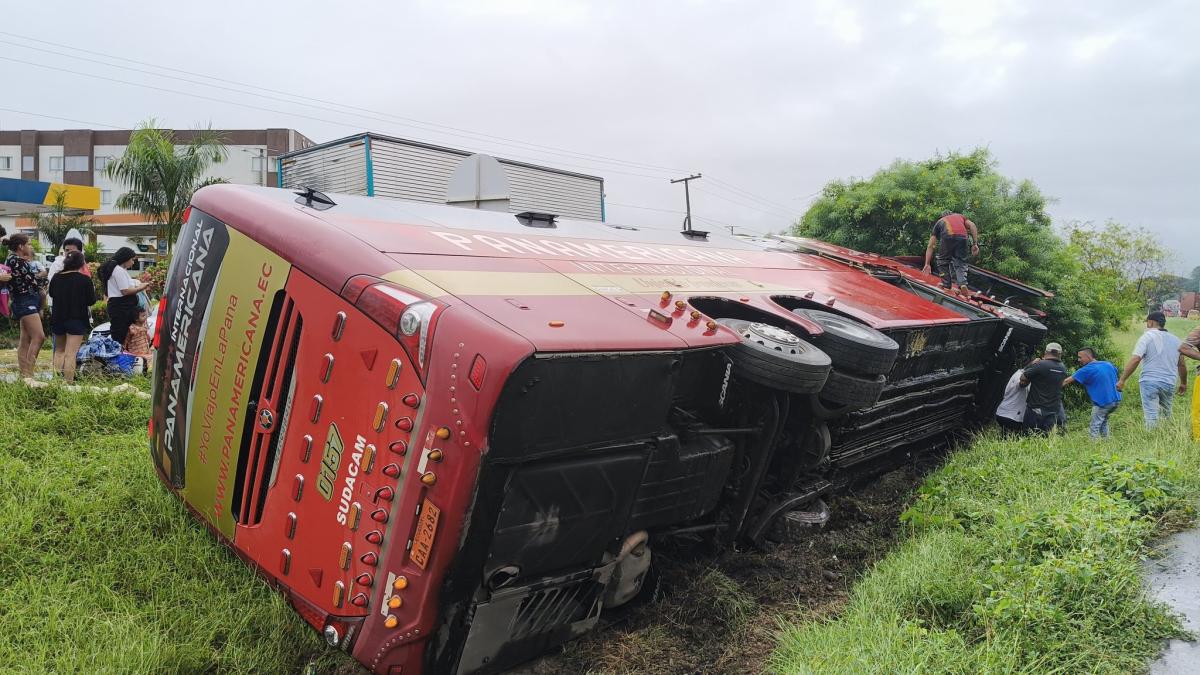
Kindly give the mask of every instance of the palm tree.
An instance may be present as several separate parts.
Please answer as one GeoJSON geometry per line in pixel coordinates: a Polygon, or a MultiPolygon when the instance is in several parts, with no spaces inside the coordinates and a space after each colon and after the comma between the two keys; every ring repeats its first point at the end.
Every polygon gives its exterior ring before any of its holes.
{"type": "Polygon", "coordinates": [[[220,135],[209,129],[199,131],[189,143],[176,145],[172,132],[156,128],[155,120],[150,119],[140,125],[131,135],[129,143],[123,156],[108,165],[106,169],[107,176],[126,184],[130,190],[117,199],[115,207],[122,210],[138,212],[157,225],[157,237],[167,239],[169,249],[173,246],[181,229],[183,216],[195,191],[209,184],[228,182],[222,178],[203,178],[206,171],[214,164],[225,160],[227,152],[220,135]]]}
{"type": "Polygon", "coordinates": [[[70,211],[66,205],[66,190],[61,189],[55,191],[53,195],[53,203],[49,211],[42,213],[29,215],[38,233],[46,238],[50,243],[53,253],[57,254],[69,232],[74,229],[85,235],[92,233],[95,220],[90,216],[78,211],[70,211]]]}

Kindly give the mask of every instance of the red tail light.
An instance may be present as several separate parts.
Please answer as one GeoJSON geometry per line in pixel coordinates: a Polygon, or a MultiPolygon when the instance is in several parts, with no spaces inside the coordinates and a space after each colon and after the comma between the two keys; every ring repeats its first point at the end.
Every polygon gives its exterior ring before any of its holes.
{"type": "Polygon", "coordinates": [[[156,350],[160,346],[162,333],[164,328],[165,320],[165,314],[167,306],[167,297],[164,295],[159,301],[156,319],[155,330],[152,345],[156,350]]]}
{"type": "Polygon", "coordinates": [[[399,340],[414,366],[421,381],[425,382],[437,320],[445,306],[438,302],[417,296],[388,283],[377,283],[363,288],[362,277],[349,283],[343,294],[353,300],[356,307],[390,332],[399,340]]]}

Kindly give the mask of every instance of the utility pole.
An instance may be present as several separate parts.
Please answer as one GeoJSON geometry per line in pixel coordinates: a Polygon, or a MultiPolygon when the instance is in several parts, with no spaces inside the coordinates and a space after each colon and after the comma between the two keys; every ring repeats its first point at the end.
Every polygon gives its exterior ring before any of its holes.
{"type": "Polygon", "coordinates": [[[730,235],[733,236],[734,232],[735,226],[731,225],[727,226],[730,232],[730,235]]]}
{"type": "Polygon", "coordinates": [[[683,178],[669,181],[673,184],[683,182],[685,189],[685,194],[686,214],[683,233],[688,234],[693,233],[692,221],[690,207],[690,198],[689,181],[701,178],[701,174],[699,173],[683,178]]]}

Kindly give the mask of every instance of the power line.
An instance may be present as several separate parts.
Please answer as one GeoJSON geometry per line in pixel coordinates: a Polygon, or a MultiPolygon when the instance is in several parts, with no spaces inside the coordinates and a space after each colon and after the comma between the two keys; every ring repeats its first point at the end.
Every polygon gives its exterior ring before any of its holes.
{"type": "Polygon", "coordinates": [[[714,177],[708,176],[712,182],[725,187],[728,191],[742,195],[746,198],[759,202],[763,204],[783,209],[790,212],[793,207],[779,203],[758,195],[747,190],[742,189],[732,184],[714,177]]]}
{"type": "Polygon", "coordinates": [[[795,213],[786,213],[776,209],[766,209],[762,207],[704,189],[697,187],[697,191],[754,211],[768,215],[784,218],[795,219],[801,216],[795,213]]]}
{"type": "Polygon", "coordinates": [[[38,117],[70,122],[97,127],[105,127],[115,129],[121,129],[122,127],[115,125],[75,119],[20,110],[0,107],[0,111],[2,111],[38,117]]]}
{"type": "MultiPolygon", "coordinates": [[[[215,85],[63,53],[23,44],[5,41],[1,43],[107,66],[224,90],[244,95],[255,96],[294,105],[302,105],[319,110],[408,126],[430,132],[469,140],[488,139],[499,145],[559,156],[573,157],[594,163],[610,163],[632,167],[680,173],[679,169],[570,150],[471,130],[365,108],[218,77],[63,44],[1,30],[2,35],[106,58],[235,85],[258,91],[248,91],[215,85]],[[380,116],[384,119],[344,111],[338,108],[364,112],[380,116]],[[279,94],[297,101],[262,95],[263,91],[279,94]],[[336,106],[336,109],[305,102],[310,101],[336,106]],[[444,129],[458,133],[449,133],[438,129],[444,129]]],[[[726,181],[710,178],[718,187],[758,203],[790,211],[790,207],[783,205],[726,181]]],[[[259,107],[257,109],[280,114],[289,114],[348,127],[353,125],[259,107]]],[[[137,86],[151,86],[95,76],[137,86]]],[[[209,98],[216,101],[249,107],[240,103],[209,98]]],[[[623,174],[647,178],[651,176],[626,172],[623,174]]],[[[33,65],[50,68],[51,66],[29,63],[33,65]]],[[[595,170],[584,165],[575,166],[595,170]]],[[[619,174],[623,172],[605,169],[619,174]]]]}
{"type": "MultiPolygon", "coordinates": [[[[45,69],[66,73],[78,76],[92,78],[179,95],[226,104],[288,116],[312,120],[346,128],[361,130],[359,125],[296,112],[282,110],[209,96],[197,93],[167,88],[149,84],[129,81],[107,76],[77,71],[65,68],[32,62],[0,55],[0,60],[4,60],[45,69]]],[[[616,174],[632,176],[655,180],[662,180],[663,176],[651,175],[564,162],[560,162],[561,165],[595,171],[601,170],[616,174]]],[[[541,162],[545,160],[508,154],[508,158],[531,162],[541,162]]]]}
{"type": "Polygon", "coordinates": [[[180,69],[173,68],[29,37],[0,30],[0,34],[117,60],[235,85],[257,91],[247,91],[154,72],[8,41],[0,40],[0,43],[97,64],[190,83],[292,104],[298,104],[335,113],[398,123],[404,126],[419,125],[432,128],[422,130],[475,140],[479,138],[491,139],[499,144],[528,149],[536,148],[548,154],[574,157],[600,163],[614,163],[638,168],[676,172],[680,170],[660,166],[533,143],[452,126],[326,100],[300,94],[296,94],[180,69]],[[388,118],[383,120],[354,113],[349,113],[345,110],[355,110],[388,118]],[[283,95],[300,101],[283,99],[258,93],[263,91],[283,95]],[[311,101],[336,106],[332,108],[304,102],[311,101]],[[443,129],[461,133],[447,133],[436,129],[443,129]]]}

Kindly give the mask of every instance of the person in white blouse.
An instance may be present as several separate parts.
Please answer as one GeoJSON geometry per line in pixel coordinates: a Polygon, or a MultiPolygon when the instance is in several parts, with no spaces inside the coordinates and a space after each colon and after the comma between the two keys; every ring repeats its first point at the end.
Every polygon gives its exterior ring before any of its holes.
{"type": "Polygon", "coordinates": [[[111,339],[123,344],[131,324],[136,320],[138,307],[137,294],[147,288],[147,284],[133,280],[127,271],[136,262],[136,253],[130,247],[122,247],[100,266],[98,272],[101,282],[106,286],[107,306],[111,328],[111,339]]]}

